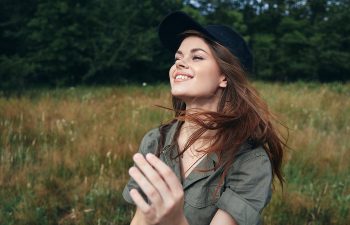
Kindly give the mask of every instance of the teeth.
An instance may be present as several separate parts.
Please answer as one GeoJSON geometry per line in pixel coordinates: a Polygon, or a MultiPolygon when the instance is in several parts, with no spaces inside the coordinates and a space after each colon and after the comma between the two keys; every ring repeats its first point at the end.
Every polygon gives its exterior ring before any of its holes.
{"type": "Polygon", "coordinates": [[[176,79],[180,79],[185,80],[192,78],[191,77],[184,75],[178,75],[174,78],[176,79]]]}

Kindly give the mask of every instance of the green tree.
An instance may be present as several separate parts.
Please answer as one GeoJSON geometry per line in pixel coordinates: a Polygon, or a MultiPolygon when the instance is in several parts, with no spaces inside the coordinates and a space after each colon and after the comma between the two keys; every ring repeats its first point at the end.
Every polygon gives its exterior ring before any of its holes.
{"type": "Polygon", "coordinates": [[[268,34],[256,34],[253,39],[252,42],[254,47],[253,51],[255,60],[254,63],[254,70],[256,71],[256,75],[261,79],[268,80],[276,80],[274,65],[275,67],[276,53],[277,49],[274,35],[268,34]]]}
{"type": "Polygon", "coordinates": [[[25,34],[24,29],[30,17],[32,17],[35,11],[36,0],[21,1],[19,0],[1,0],[0,3],[0,89],[8,89],[24,87],[34,69],[33,65],[29,61],[25,56],[27,49],[25,39],[25,34]]]}
{"type": "Polygon", "coordinates": [[[344,81],[349,80],[350,38],[350,17],[349,0],[317,0],[313,1],[265,0],[244,0],[240,1],[224,0],[205,1],[173,0],[158,1],[154,0],[54,0],[50,1],[38,0],[21,1],[17,0],[1,0],[0,7],[0,88],[26,87],[28,85],[49,85],[53,86],[104,83],[122,83],[132,81],[160,81],[167,80],[167,71],[174,57],[160,45],[157,36],[157,26],[164,16],[172,11],[180,9],[188,13],[202,24],[226,24],[241,33],[252,48],[255,58],[255,73],[258,79],[293,81],[297,80],[344,81]]]}
{"type": "Polygon", "coordinates": [[[350,80],[350,26],[350,6],[349,1],[343,1],[344,4],[336,5],[332,5],[328,10],[328,14],[318,24],[317,36],[315,35],[314,41],[317,48],[318,64],[317,62],[318,76],[319,81],[345,81],[350,80]]]}

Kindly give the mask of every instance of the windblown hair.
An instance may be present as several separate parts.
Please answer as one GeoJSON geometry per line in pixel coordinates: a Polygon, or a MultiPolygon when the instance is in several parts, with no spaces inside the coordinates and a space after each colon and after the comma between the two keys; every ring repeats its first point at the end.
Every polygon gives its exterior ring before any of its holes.
{"type": "MultiPolygon", "coordinates": [[[[187,111],[185,102],[174,96],[172,97],[173,109],[175,113],[175,119],[169,123],[160,126],[161,140],[158,149],[158,156],[163,146],[165,137],[165,133],[170,124],[178,120],[182,123],[188,121],[198,126],[198,128],[190,137],[180,155],[187,150],[199,139],[208,139],[204,134],[209,130],[215,130],[215,135],[210,137],[210,147],[200,150],[208,153],[216,153],[219,159],[215,169],[222,166],[224,167],[221,183],[226,175],[230,166],[234,160],[235,154],[243,144],[249,143],[253,148],[260,146],[264,148],[268,155],[272,165],[272,171],[273,177],[277,177],[283,187],[284,180],[281,169],[284,148],[287,140],[283,138],[273,124],[276,120],[274,115],[270,112],[267,105],[254,88],[250,84],[248,80],[248,73],[241,65],[239,59],[232,54],[228,49],[218,43],[213,41],[196,31],[189,30],[182,34],[182,40],[190,36],[196,36],[204,39],[209,46],[222,72],[226,77],[227,85],[223,90],[216,112],[187,111]]],[[[175,145],[180,130],[179,128],[175,135],[175,145]]]]}

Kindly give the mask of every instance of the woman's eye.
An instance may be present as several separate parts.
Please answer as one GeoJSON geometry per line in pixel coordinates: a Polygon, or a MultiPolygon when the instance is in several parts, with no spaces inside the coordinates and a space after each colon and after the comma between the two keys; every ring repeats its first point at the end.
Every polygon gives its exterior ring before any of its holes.
{"type": "Polygon", "coordinates": [[[198,56],[193,56],[193,60],[202,60],[203,58],[204,57],[198,56]]]}

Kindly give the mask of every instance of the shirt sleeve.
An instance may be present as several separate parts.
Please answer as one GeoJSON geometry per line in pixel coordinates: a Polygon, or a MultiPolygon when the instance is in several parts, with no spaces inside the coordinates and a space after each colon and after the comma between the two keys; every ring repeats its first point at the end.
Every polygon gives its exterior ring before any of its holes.
{"type": "MultiPolygon", "coordinates": [[[[146,133],[146,134],[143,138],[140,144],[140,146],[138,152],[144,155],[148,153],[155,153],[157,149],[158,146],[159,132],[158,128],[156,128],[146,133]]],[[[129,193],[131,189],[137,189],[141,194],[147,202],[147,198],[137,183],[131,178],[130,179],[124,188],[123,192],[122,194],[124,199],[128,202],[132,204],[135,204],[132,199],[129,193]]]]}
{"type": "Polygon", "coordinates": [[[260,224],[260,214],[263,209],[271,199],[271,190],[272,174],[271,163],[265,151],[261,146],[259,148],[252,150],[237,158],[228,172],[228,174],[225,179],[224,189],[217,203],[217,207],[225,211],[231,215],[239,225],[251,225],[260,224]]]}

